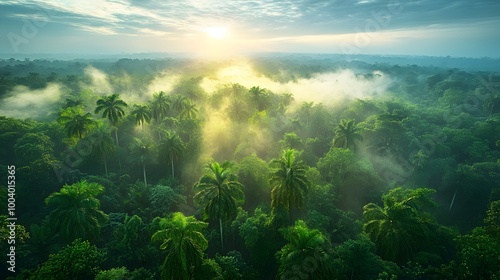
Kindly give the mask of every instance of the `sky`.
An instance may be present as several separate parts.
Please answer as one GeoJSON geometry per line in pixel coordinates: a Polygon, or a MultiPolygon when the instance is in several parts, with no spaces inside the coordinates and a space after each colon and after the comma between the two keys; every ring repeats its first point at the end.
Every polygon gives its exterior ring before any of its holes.
{"type": "Polygon", "coordinates": [[[0,54],[8,55],[21,54],[119,54],[142,53],[187,53],[203,56],[215,57],[260,52],[326,53],[347,54],[418,55],[468,57],[500,57],[500,0],[414,0],[410,1],[396,0],[234,0],[115,0],[111,1],[97,0],[78,1],[74,0],[1,0],[0,5],[0,54]]]}

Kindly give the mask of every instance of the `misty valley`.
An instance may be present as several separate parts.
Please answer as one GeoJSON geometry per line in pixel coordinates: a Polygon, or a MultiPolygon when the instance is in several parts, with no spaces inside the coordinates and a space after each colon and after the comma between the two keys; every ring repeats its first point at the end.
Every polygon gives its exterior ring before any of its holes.
{"type": "Polygon", "coordinates": [[[217,60],[180,56],[157,56],[78,58],[0,59],[0,186],[2,277],[8,279],[217,279],[224,280],[253,279],[500,279],[500,68],[498,59],[356,56],[265,53],[217,60]]]}

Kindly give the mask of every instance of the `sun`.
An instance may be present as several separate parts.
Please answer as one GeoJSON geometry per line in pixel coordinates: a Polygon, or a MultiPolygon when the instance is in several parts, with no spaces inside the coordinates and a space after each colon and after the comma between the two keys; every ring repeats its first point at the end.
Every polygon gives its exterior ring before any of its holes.
{"type": "Polygon", "coordinates": [[[212,27],[207,28],[204,30],[208,36],[214,39],[222,39],[228,36],[228,32],[227,28],[219,26],[214,26],[212,27]]]}

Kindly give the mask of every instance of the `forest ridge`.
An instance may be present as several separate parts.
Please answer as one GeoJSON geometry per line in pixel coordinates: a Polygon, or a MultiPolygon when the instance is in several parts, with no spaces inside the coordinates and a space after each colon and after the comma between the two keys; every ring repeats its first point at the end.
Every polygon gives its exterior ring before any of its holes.
{"type": "MultiPolygon", "coordinates": [[[[281,55],[217,61],[184,58],[97,60],[0,60],[0,166],[15,166],[17,212],[16,275],[9,272],[4,262],[2,276],[19,279],[500,279],[500,199],[500,75],[496,72],[343,60],[281,55]]],[[[4,214],[0,231],[2,251],[8,252],[7,218],[4,214]]],[[[7,201],[7,186],[1,183],[0,201],[7,201]]],[[[7,182],[8,172],[2,172],[2,182],[7,182]]],[[[1,203],[2,213],[7,213],[7,203],[1,203]]]]}

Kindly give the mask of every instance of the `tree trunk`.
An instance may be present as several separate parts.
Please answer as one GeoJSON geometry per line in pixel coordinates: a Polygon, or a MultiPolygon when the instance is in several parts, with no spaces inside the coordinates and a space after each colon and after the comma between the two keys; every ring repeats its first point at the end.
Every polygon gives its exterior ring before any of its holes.
{"type": "Polygon", "coordinates": [[[223,219],[219,218],[220,233],[221,239],[221,253],[223,253],[223,233],[222,220],[223,219]]]}
{"type": "Polygon", "coordinates": [[[108,175],[107,162],[106,157],[104,160],[105,173],[106,177],[108,175]]]}
{"type": "Polygon", "coordinates": [[[146,187],[147,185],[146,174],[145,163],[143,163],[143,169],[144,183],[146,187]]]}
{"type": "Polygon", "coordinates": [[[174,178],[175,177],[174,170],[174,166],[173,155],[171,155],[171,165],[172,177],[174,178]]]}
{"type": "Polygon", "coordinates": [[[117,146],[119,146],[118,138],[117,131],[119,129],[116,129],[115,132],[115,138],[117,146]]]}
{"type": "Polygon", "coordinates": [[[451,202],[449,207],[449,211],[451,211],[451,209],[454,203],[456,195],[457,192],[455,191],[454,195],[451,202]]]}

